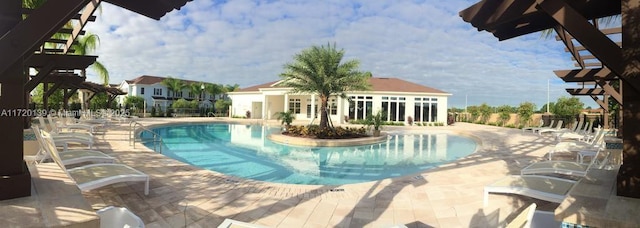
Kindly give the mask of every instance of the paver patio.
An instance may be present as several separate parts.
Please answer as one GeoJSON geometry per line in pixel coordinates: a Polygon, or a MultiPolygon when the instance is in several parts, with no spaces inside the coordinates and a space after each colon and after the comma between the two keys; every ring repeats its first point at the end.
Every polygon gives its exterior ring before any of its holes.
{"type": "MultiPolygon", "coordinates": [[[[126,207],[142,218],[148,227],[215,227],[227,218],[273,227],[383,227],[395,224],[403,224],[409,227],[491,227],[531,202],[537,202],[542,210],[552,210],[558,205],[521,196],[490,194],[489,206],[483,208],[483,187],[508,174],[519,174],[519,170],[531,162],[541,160],[554,142],[551,138],[547,138],[513,129],[457,122],[454,126],[440,127],[385,127],[385,131],[428,131],[432,129],[444,129],[469,135],[481,141],[477,152],[464,158],[437,168],[408,176],[364,183],[333,186],[294,185],[262,182],[233,177],[191,166],[164,156],[138,144],[135,150],[128,142],[129,124],[119,124],[110,127],[104,135],[98,135],[100,143],[97,148],[118,158],[119,162],[129,165],[150,175],[151,194],[144,196],[142,183],[119,184],[83,193],[95,210],[111,205],[126,207]]],[[[213,121],[242,121],[234,119],[212,118],[138,119],[145,126],[172,122],[213,121]]],[[[249,123],[262,123],[256,120],[242,120],[249,123]]]]}

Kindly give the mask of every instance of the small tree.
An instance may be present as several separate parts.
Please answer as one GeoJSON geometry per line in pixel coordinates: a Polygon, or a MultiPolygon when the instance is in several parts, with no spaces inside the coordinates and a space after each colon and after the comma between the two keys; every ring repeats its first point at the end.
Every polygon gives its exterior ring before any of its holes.
{"type": "Polygon", "coordinates": [[[383,124],[385,119],[386,119],[382,110],[378,110],[375,114],[366,116],[365,124],[369,127],[373,127],[374,128],[373,135],[375,137],[380,136],[380,131],[382,128],[382,124],[383,124]]]}
{"type": "Polygon", "coordinates": [[[475,106],[469,106],[467,109],[468,111],[471,115],[471,120],[468,121],[474,123],[480,115],[480,112],[479,107],[475,106]]]}
{"type": "Polygon", "coordinates": [[[479,107],[479,112],[481,117],[481,121],[486,124],[487,124],[490,116],[492,112],[491,113],[491,108],[488,104],[484,103],[479,107]]]}
{"type": "Polygon", "coordinates": [[[141,108],[139,109],[144,108],[144,98],[140,96],[127,96],[125,99],[124,103],[126,107],[136,107],[136,109],[141,108]]]}
{"type": "Polygon", "coordinates": [[[536,109],[535,104],[530,102],[522,102],[517,109],[517,113],[519,117],[519,121],[521,126],[528,126],[535,109],[536,109]]]}
{"type": "Polygon", "coordinates": [[[284,112],[280,112],[276,113],[276,118],[281,121],[281,124],[286,126],[287,129],[295,118],[295,116],[291,110],[288,111],[284,112]]]}
{"type": "Polygon", "coordinates": [[[510,114],[512,113],[512,109],[511,107],[507,105],[504,105],[497,108],[499,116],[498,117],[501,126],[505,126],[505,124],[509,121],[511,117],[510,114]]]}
{"type": "Polygon", "coordinates": [[[227,100],[224,100],[220,99],[215,102],[215,108],[218,112],[227,113],[227,111],[230,105],[231,105],[231,101],[227,100]]]}
{"type": "Polygon", "coordinates": [[[565,123],[572,123],[581,112],[583,108],[584,104],[576,97],[569,97],[571,98],[564,97],[560,97],[557,101],[553,108],[553,113],[560,118],[564,120],[565,123]]]}

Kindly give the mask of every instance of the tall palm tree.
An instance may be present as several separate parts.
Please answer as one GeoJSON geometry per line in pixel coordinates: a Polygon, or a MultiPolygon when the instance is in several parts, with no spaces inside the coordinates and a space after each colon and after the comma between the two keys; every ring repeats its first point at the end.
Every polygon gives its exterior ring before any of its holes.
{"type": "MultiPolygon", "coordinates": [[[[224,86],[220,84],[208,83],[209,84],[205,84],[205,91],[213,96],[214,98],[215,99],[215,96],[224,92],[224,86]]],[[[213,101],[215,104],[215,100],[213,101]]]]}
{"type": "Polygon", "coordinates": [[[165,86],[166,86],[169,91],[173,93],[170,97],[175,98],[175,95],[185,87],[184,82],[183,84],[182,80],[174,78],[170,76],[169,77],[165,79],[160,83],[165,86]]]}
{"type": "Polygon", "coordinates": [[[227,95],[228,92],[233,92],[239,89],[240,86],[237,84],[231,85],[227,84],[222,87],[223,91],[222,92],[224,93],[222,98],[226,100],[228,96],[227,95]]]}
{"type": "Polygon", "coordinates": [[[326,46],[313,46],[300,52],[294,56],[294,62],[285,64],[284,68],[285,72],[280,74],[284,86],[292,87],[292,93],[309,93],[319,96],[321,104],[321,110],[320,129],[329,127],[327,107],[330,96],[339,96],[346,99],[345,91],[357,91],[368,90],[370,86],[368,82],[368,75],[358,70],[359,64],[359,60],[351,60],[341,63],[345,53],[343,49],[337,50],[335,46],[329,44],[326,46]]]}
{"type": "MultiPolygon", "coordinates": [[[[82,36],[77,39],[77,43],[73,43],[72,47],[77,55],[86,55],[94,52],[99,44],[100,40],[96,34],[86,33],[86,35],[82,36]]],[[[95,61],[90,67],[99,75],[104,85],[108,85],[109,81],[109,75],[108,71],[102,63],[95,61]]],[[[86,69],[82,69],[81,73],[83,77],[86,77],[86,69]]]]}
{"type": "Polygon", "coordinates": [[[190,93],[191,93],[196,97],[197,101],[200,101],[200,95],[203,91],[203,90],[201,86],[203,85],[199,83],[191,83],[187,85],[186,86],[190,93]]]}

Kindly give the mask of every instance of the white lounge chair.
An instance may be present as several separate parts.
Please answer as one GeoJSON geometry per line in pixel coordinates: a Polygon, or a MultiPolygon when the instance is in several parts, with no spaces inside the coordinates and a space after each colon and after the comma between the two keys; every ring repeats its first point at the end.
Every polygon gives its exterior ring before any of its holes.
{"type": "Polygon", "coordinates": [[[470,223],[468,227],[495,227],[518,228],[557,228],[561,227],[561,222],[555,220],[554,213],[547,211],[536,210],[537,206],[537,203],[532,203],[516,214],[515,212],[507,217],[515,216],[509,222],[505,221],[506,224],[498,223],[498,218],[492,215],[488,215],[486,219],[487,223],[470,223]]]}
{"type": "Polygon", "coordinates": [[[589,131],[591,124],[591,122],[586,122],[588,123],[585,123],[584,127],[580,129],[576,132],[558,132],[554,133],[554,135],[558,141],[573,140],[584,140],[588,139],[589,135],[589,131]]]}
{"type": "Polygon", "coordinates": [[[135,228],[144,228],[145,226],[143,221],[136,215],[126,208],[122,207],[109,206],[104,208],[97,211],[96,212],[100,218],[100,228],[122,228],[126,227],[135,228]]]}
{"type": "Polygon", "coordinates": [[[530,227],[531,223],[533,219],[534,215],[537,205],[533,203],[526,208],[526,209],[521,212],[510,222],[506,225],[506,228],[523,228],[530,227]]]}
{"type": "Polygon", "coordinates": [[[93,134],[99,126],[99,124],[83,123],[76,121],[76,119],[72,117],[61,117],[59,123],[60,123],[60,127],[72,130],[77,129],[85,130],[86,131],[93,134]]]}
{"type": "Polygon", "coordinates": [[[555,126],[555,120],[551,120],[549,125],[536,128],[534,128],[533,127],[532,132],[535,133],[541,129],[545,129],[555,126]]]}
{"type": "Polygon", "coordinates": [[[46,130],[47,129],[51,129],[47,132],[49,132],[53,138],[57,146],[63,146],[66,152],[69,143],[75,143],[85,145],[89,147],[90,150],[93,146],[94,142],[93,136],[86,133],[81,134],[74,132],[59,132],[59,130],[54,123],[46,124],[44,118],[40,116],[36,117],[40,123],[40,129],[46,130]]]}
{"type": "Polygon", "coordinates": [[[572,176],[583,177],[587,174],[588,170],[592,168],[601,169],[607,164],[610,155],[608,152],[601,161],[594,159],[598,156],[600,149],[590,163],[586,164],[578,162],[566,161],[547,161],[537,162],[530,165],[522,169],[521,172],[522,175],[540,174],[559,174],[572,176]]]}
{"type": "MultiPolygon", "coordinates": [[[[96,150],[75,150],[67,150],[59,153],[61,161],[65,165],[70,165],[88,162],[99,163],[111,163],[115,162],[115,158],[96,150]]],[[[41,147],[39,152],[35,155],[36,159],[36,163],[39,163],[50,157],[45,151],[45,142],[41,135],[41,131],[38,127],[34,125],[32,129],[36,136],[37,140],[41,147]]]]}
{"type": "Polygon", "coordinates": [[[563,120],[559,120],[556,125],[555,127],[544,128],[538,129],[536,130],[539,135],[543,135],[541,134],[544,133],[557,132],[562,130],[563,120]]]}
{"type": "Polygon", "coordinates": [[[522,128],[522,131],[523,133],[527,130],[533,131],[533,129],[538,128],[542,128],[544,124],[544,121],[541,119],[538,126],[536,127],[526,127],[522,128]]]}
{"type": "Polygon", "coordinates": [[[583,124],[583,120],[581,119],[577,122],[579,123],[574,124],[572,129],[566,128],[562,128],[558,129],[558,128],[547,129],[543,130],[545,134],[550,132],[555,136],[559,135],[557,134],[566,133],[578,133],[581,128],[583,124]]]}
{"type": "Polygon", "coordinates": [[[51,136],[48,132],[41,131],[42,137],[45,143],[45,149],[57,165],[68,174],[70,178],[74,180],[78,187],[82,191],[87,191],[117,183],[136,181],[141,181],[145,183],[144,195],[148,195],[149,187],[149,176],[124,164],[95,164],[78,167],[71,169],[67,169],[63,163],[51,136]]]}
{"type": "Polygon", "coordinates": [[[587,151],[596,151],[601,148],[604,144],[604,136],[607,130],[599,128],[596,132],[596,134],[594,137],[590,138],[586,141],[581,141],[561,142],[555,145],[553,149],[552,148],[548,154],[549,160],[552,160],[552,156],[554,153],[563,152],[587,151]]]}
{"type": "Polygon", "coordinates": [[[93,137],[93,132],[78,132],[72,131],[78,129],[82,129],[86,130],[86,127],[78,125],[76,125],[72,128],[65,127],[62,118],[58,118],[58,119],[57,123],[50,114],[47,117],[51,130],[52,133],[66,134],[71,135],[75,135],[85,137],[93,137]]]}
{"type": "Polygon", "coordinates": [[[265,226],[263,226],[255,224],[243,222],[231,219],[226,218],[222,223],[217,226],[217,228],[268,228],[265,226]]]}
{"type": "Polygon", "coordinates": [[[496,193],[517,194],[552,202],[559,203],[563,201],[571,188],[575,185],[576,181],[561,178],[536,175],[512,175],[503,178],[489,185],[485,186],[484,191],[484,206],[488,206],[489,193],[496,193]]]}

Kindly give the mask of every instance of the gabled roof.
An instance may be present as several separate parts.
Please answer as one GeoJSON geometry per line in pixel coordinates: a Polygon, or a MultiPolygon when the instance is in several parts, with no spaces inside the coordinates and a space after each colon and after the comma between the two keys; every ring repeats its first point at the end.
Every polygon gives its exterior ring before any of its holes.
{"type": "MultiPolygon", "coordinates": [[[[128,84],[149,85],[150,85],[162,82],[165,78],[166,80],[168,78],[166,77],[143,75],[131,80],[125,80],[128,84]]],[[[203,82],[189,80],[181,79],[180,80],[187,84],[192,83],[201,83],[203,82]]]]}
{"type": "MultiPolygon", "coordinates": [[[[446,94],[447,92],[407,81],[397,78],[377,77],[373,77],[368,80],[371,86],[371,91],[382,92],[404,92],[427,93],[439,93],[446,94]]],[[[279,80],[266,83],[262,84],[244,88],[240,89],[234,92],[257,92],[261,89],[272,88],[285,88],[278,85],[279,80]]]]}

